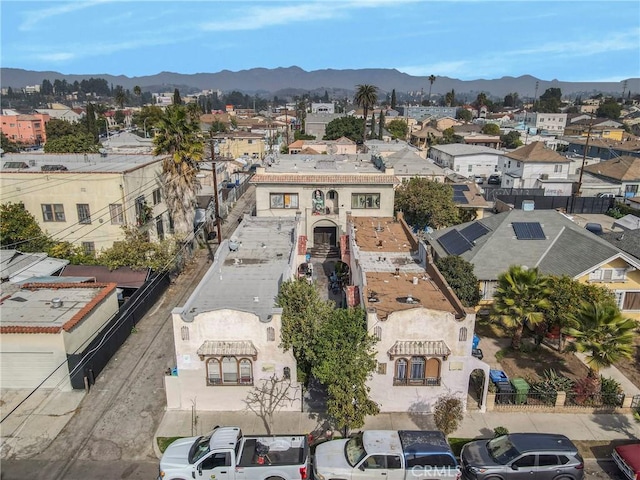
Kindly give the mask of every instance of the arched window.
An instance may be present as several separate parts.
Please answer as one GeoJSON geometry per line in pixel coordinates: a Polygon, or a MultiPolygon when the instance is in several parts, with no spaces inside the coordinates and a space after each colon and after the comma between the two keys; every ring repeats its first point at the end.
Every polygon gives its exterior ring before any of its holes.
{"type": "Polygon", "coordinates": [[[183,341],[185,341],[189,340],[189,327],[187,326],[182,326],[181,329],[181,337],[183,341]]]}
{"type": "Polygon", "coordinates": [[[241,359],[239,363],[240,380],[240,384],[253,384],[252,371],[252,362],[248,359],[241,359]]]}
{"type": "Polygon", "coordinates": [[[433,386],[440,385],[440,371],[441,365],[440,361],[436,358],[431,358],[426,361],[425,378],[425,385],[429,385],[433,386]]]}
{"type": "Polygon", "coordinates": [[[411,357],[411,363],[410,380],[423,380],[425,377],[425,361],[424,357],[411,357]]]}
{"type": "Polygon", "coordinates": [[[206,364],[207,372],[207,385],[219,385],[221,382],[221,375],[220,364],[219,360],[214,358],[208,359],[206,364]]]}
{"type": "Polygon", "coordinates": [[[224,357],[222,361],[222,380],[224,384],[238,384],[238,365],[236,359],[232,357],[224,357]]]}
{"type": "Polygon", "coordinates": [[[275,341],[275,329],[272,327],[267,327],[267,341],[275,341]]]}
{"type": "Polygon", "coordinates": [[[401,358],[396,360],[395,369],[395,382],[402,383],[406,382],[407,376],[407,367],[408,363],[406,359],[401,358]]]}
{"type": "Polygon", "coordinates": [[[467,341],[467,328],[465,327],[461,327],[459,330],[459,341],[463,342],[466,341],[467,341]]]}
{"type": "Polygon", "coordinates": [[[378,340],[382,340],[382,329],[380,326],[376,326],[375,328],[374,326],[374,335],[378,340]]]}
{"type": "Polygon", "coordinates": [[[284,379],[289,380],[290,380],[291,376],[291,372],[290,367],[284,367],[283,370],[283,375],[284,379]]]}

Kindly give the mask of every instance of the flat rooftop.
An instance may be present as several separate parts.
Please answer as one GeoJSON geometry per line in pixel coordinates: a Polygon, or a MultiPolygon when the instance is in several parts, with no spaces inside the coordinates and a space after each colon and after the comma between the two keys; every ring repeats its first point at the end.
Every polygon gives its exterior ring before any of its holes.
{"type": "Polygon", "coordinates": [[[5,154],[0,161],[0,168],[3,173],[29,173],[52,174],[65,174],[81,172],[110,173],[120,173],[135,169],[145,165],[161,161],[163,157],[146,154],[125,154],[109,153],[105,156],[98,154],[54,154],[20,153],[18,154],[5,154]],[[42,166],[62,166],[68,170],[55,170],[43,171],[42,166]]]}
{"type": "Polygon", "coordinates": [[[339,155],[325,154],[314,155],[296,154],[281,154],[275,157],[266,168],[266,173],[302,173],[325,174],[355,174],[360,173],[379,174],[383,176],[384,172],[375,167],[371,160],[371,155],[360,153],[358,154],[343,154],[339,155]]]}
{"type": "Polygon", "coordinates": [[[387,217],[354,217],[350,219],[355,230],[356,244],[359,250],[360,265],[365,275],[367,284],[363,292],[365,308],[375,308],[379,318],[385,318],[395,311],[406,310],[421,307],[436,310],[450,312],[455,315],[459,313],[451,302],[421,264],[417,254],[417,243],[407,232],[400,221],[387,217]]]}
{"type": "Polygon", "coordinates": [[[259,217],[245,216],[230,239],[223,242],[218,250],[213,264],[183,308],[182,316],[191,319],[200,313],[222,309],[229,309],[254,313],[264,320],[273,312],[280,283],[291,278],[293,266],[292,255],[297,254],[293,250],[297,237],[298,219],[289,217],[259,217]]]}
{"type": "Polygon", "coordinates": [[[0,327],[3,333],[56,333],[64,328],[69,329],[84,317],[83,311],[89,305],[98,301],[116,288],[116,284],[84,284],[80,286],[62,283],[37,286],[32,285],[27,288],[23,288],[3,299],[1,304],[0,327]],[[60,302],[53,301],[58,298],[60,302]]]}

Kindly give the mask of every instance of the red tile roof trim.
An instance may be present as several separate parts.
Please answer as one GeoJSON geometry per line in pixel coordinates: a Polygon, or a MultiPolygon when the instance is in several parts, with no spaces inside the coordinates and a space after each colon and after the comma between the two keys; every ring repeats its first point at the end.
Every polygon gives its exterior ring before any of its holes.
{"type": "Polygon", "coordinates": [[[352,174],[320,175],[294,174],[270,174],[257,174],[252,177],[250,183],[262,183],[267,184],[271,183],[278,184],[327,184],[331,185],[342,184],[397,184],[401,183],[396,176],[392,175],[376,174],[368,174],[368,173],[357,175],[352,174]]]}
{"type": "MultiPolygon", "coordinates": [[[[44,289],[51,289],[55,290],[69,288],[86,288],[101,289],[90,302],[89,302],[61,327],[4,326],[0,328],[0,334],[31,333],[49,333],[56,334],[63,330],[69,332],[77,325],[93,310],[107,298],[117,287],[117,283],[105,283],[101,284],[97,283],[87,284],[31,283],[23,284],[23,289],[31,290],[44,289]]],[[[0,300],[0,304],[7,298],[0,300]]]]}

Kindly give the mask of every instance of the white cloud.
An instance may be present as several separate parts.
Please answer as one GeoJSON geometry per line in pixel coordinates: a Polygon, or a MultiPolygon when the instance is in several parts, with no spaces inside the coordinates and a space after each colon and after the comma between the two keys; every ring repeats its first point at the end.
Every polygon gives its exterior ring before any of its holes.
{"type": "Polygon", "coordinates": [[[76,58],[76,54],[72,52],[56,52],[58,53],[53,53],[39,54],[35,55],[35,59],[43,61],[49,61],[55,63],[63,63],[67,62],[76,58]]]}
{"type": "Polygon", "coordinates": [[[26,20],[19,26],[19,31],[28,31],[34,29],[38,23],[59,15],[63,15],[72,12],[81,10],[105,3],[109,2],[111,0],[88,0],[86,1],[78,1],[71,3],[67,3],[48,8],[39,8],[35,10],[25,11],[26,20]]]}

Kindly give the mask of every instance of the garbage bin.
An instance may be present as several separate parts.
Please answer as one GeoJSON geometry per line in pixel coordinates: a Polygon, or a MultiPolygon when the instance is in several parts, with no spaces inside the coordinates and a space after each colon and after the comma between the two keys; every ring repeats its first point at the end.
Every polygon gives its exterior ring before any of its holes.
{"type": "Polygon", "coordinates": [[[527,400],[527,396],[529,392],[529,385],[524,379],[520,378],[515,378],[510,380],[515,390],[515,404],[524,404],[527,400]]]}
{"type": "Polygon", "coordinates": [[[496,391],[496,402],[501,404],[505,404],[514,403],[515,399],[515,390],[509,381],[501,381],[496,384],[497,393],[496,391]]]}
{"type": "Polygon", "coordinates": [[[491,369],[490,372],[490,378],[492,382],[496,384],[499,382],[505,381],[509,381],[508,377],[504,371],[491,369]]]}
{"type": "Polygon", "coordinates": [[[472,344],[472,348],[474,349],[478,349],[479,341],[480,343],[480,338],[478,335],[474,334],[472,344]]]}

